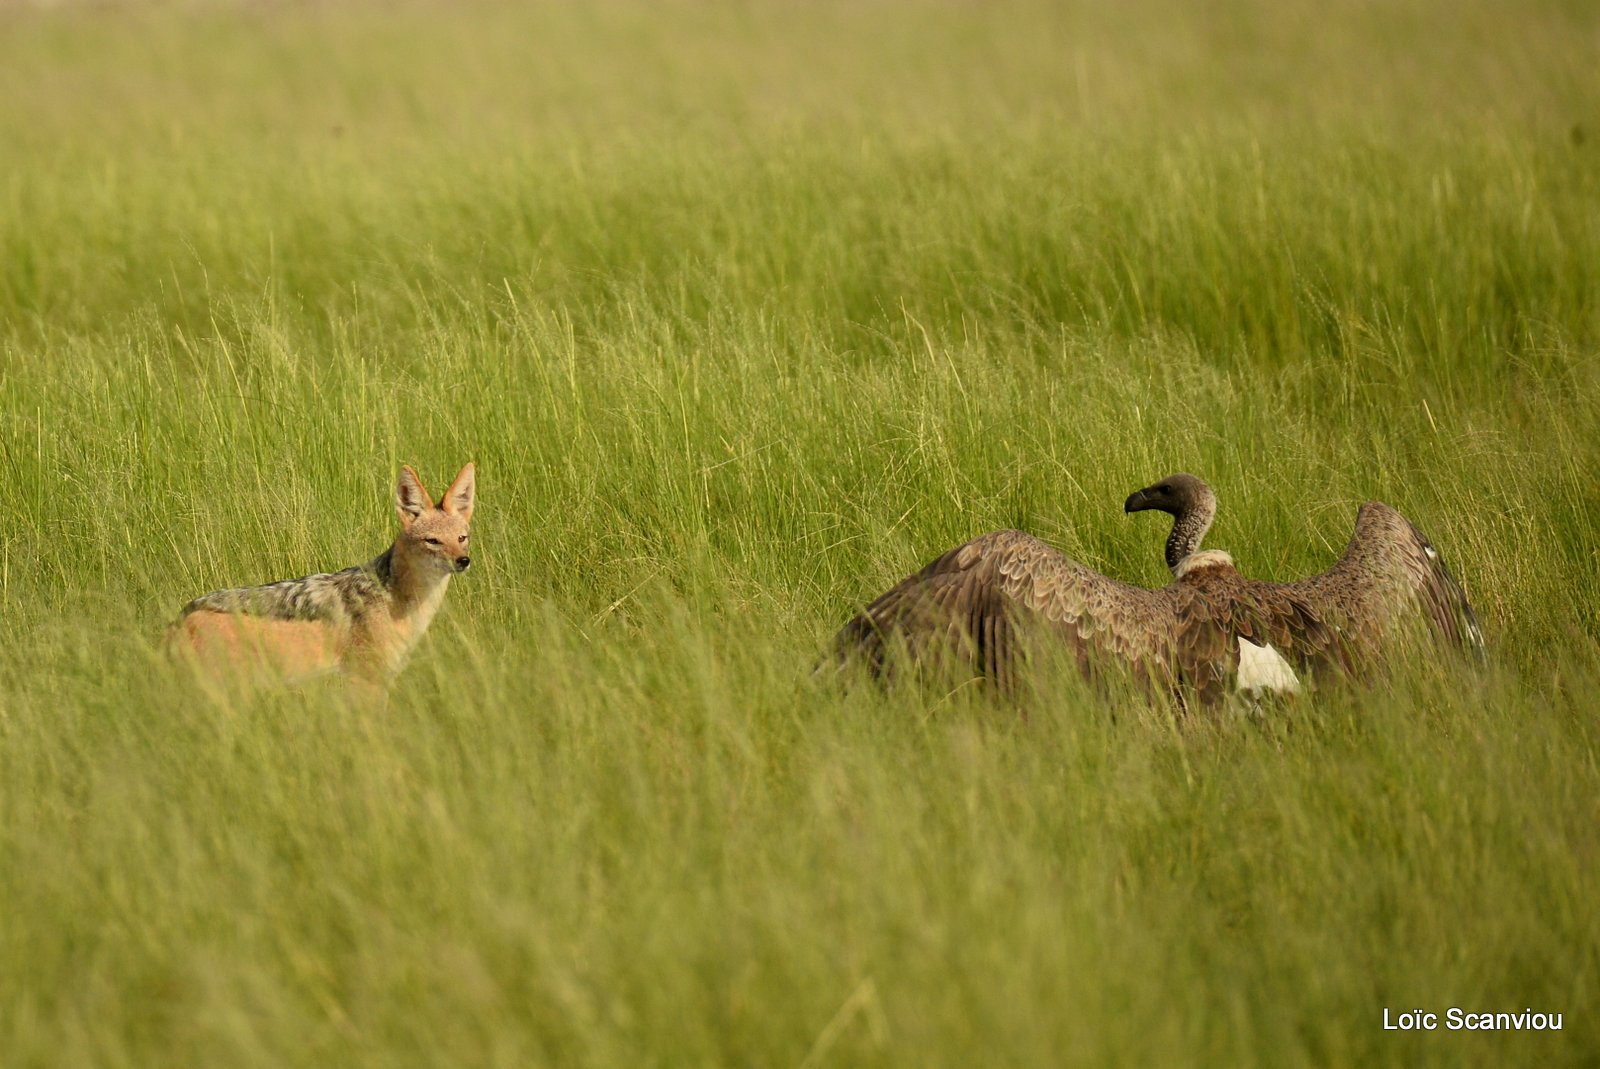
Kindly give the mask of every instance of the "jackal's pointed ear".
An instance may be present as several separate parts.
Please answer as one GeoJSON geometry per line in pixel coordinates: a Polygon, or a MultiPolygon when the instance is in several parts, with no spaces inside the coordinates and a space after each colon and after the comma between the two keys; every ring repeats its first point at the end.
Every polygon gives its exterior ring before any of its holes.
{"type": "Polygon", "coordinates": [[[458,515],[463,521],[469,521],[473,511],[475,499],[475,465],[469,462],[465,465],[442,497],[440,505],[445,511],[458,515]]]}
{"type": "Polygon", "coordinates": [[[395,502],[402,526],[408,526],[425,512],[433,508],[433,503],[414,470],[408,466],[402,466],[397,483],[395,502]]]}

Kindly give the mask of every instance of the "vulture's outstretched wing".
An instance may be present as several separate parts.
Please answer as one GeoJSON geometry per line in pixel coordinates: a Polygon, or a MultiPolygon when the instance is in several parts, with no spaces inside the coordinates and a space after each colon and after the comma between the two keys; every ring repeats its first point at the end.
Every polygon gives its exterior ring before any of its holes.
{"type": "Polygon", "coordinates": [[[1401,513],[1382,503],[1368,502],[1360,508],[1352,537],[1341,559],[1325,573],[1289,584],[1251,583],[1251,598],[1263,604],[1295,604],[1332,629],[1338,640],[1334,647],[1304,631],[1297,631],[1289,645],[1302,657],[1317,660],[1336,651],[1347,660],[1378,654],[1386,636],[1420,618],[1450,644],[1482,653],[1484,636],[1463,590],[1431,543],[1401,513]]]}
{"type": "Polygon", "coordinates": [[[1011,685],[1027,632],[1041,628],[1062,640],[1084,670],[1092,672],[1098,664],[1120,662],[1137,676],[1166,687],[1175,684],[1178,661],[1199,658],[1225,662],[1228,638],[1206,622],[1204,608],[1193,591],[1175,586],[1155,591],[1115,581],[1072,560],[1039,539],[1015,530],[985,534],[948,552],[879,597],[840,630],[835,643],[841,659],[858,659],[878,675],[886,671],[892,645],[902,641],[912,659],[924,661],[951,655],[1004,686],[1011,685]]]}

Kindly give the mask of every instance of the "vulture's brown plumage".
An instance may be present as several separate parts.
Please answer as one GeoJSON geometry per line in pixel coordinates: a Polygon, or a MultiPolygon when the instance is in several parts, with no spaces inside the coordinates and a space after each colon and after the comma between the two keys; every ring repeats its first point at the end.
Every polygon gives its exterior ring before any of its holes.
{"type": "Polygon", "coordinates": [[[1325,573],[1293,583],[1256,582],[1240,574],[1227,554],[1198,547],[1215,514],[1215,498],[1203,480],[1181,473],[1129,496],[1124,510],[1160,509],[1175,517],[1165,553],[1174,581],[1154,590],[1119,582],[1079,564],[1033,536],[1015,530],[988,533],[947,552],[876,599],[838,633],[836,649],[842,661],[859,660],[880,676],[888,670],[897,650],[919,662],[958,661],[1005,686],[1011,686],[1024,648],[1032,638],[1064,645],[1089,676],[1116,664],[1160,690],[1212,704],[1232,690],[1298,690],[1298,676],[1324,668],[1352,670],[1369,664],[1382,653],[1385,640],[1420,619],[1451,644],[1482,649],[1482,635],[1464,593],[1427,539],[1396,510],[1375,501],[1360,506],[1353,535],[1342,557],[1325,573]]]}

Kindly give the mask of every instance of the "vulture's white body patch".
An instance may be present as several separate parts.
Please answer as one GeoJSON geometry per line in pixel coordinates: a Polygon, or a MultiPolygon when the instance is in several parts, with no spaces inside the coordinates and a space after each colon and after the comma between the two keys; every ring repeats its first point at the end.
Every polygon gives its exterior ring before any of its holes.
{"type": "Polygon", "coordinates": [[[1299,693],[1300,686],[1297,676],[1285,658],[1272,645],[1258,645],[1241,637],[1238,641],[1239,647],[1239,658],[1236,676],[1236,689],[1241,692],[1273,691],[1283,693],[1299,693]]]}

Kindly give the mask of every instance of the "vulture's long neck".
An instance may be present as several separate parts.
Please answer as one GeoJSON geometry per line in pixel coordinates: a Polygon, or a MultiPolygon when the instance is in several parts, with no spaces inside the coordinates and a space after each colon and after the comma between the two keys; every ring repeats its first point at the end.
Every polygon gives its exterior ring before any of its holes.
{"type": "Polygon", "coordinates": [[[1165,546],[1165,557],[1169,568],[1175,571],[1184,559],[1199,549],[1202,540],[1214,520],[1216,505],[1215,497],[1208,491],[1190,503],[1175,517],[1173,527],[1165,546]]]}

